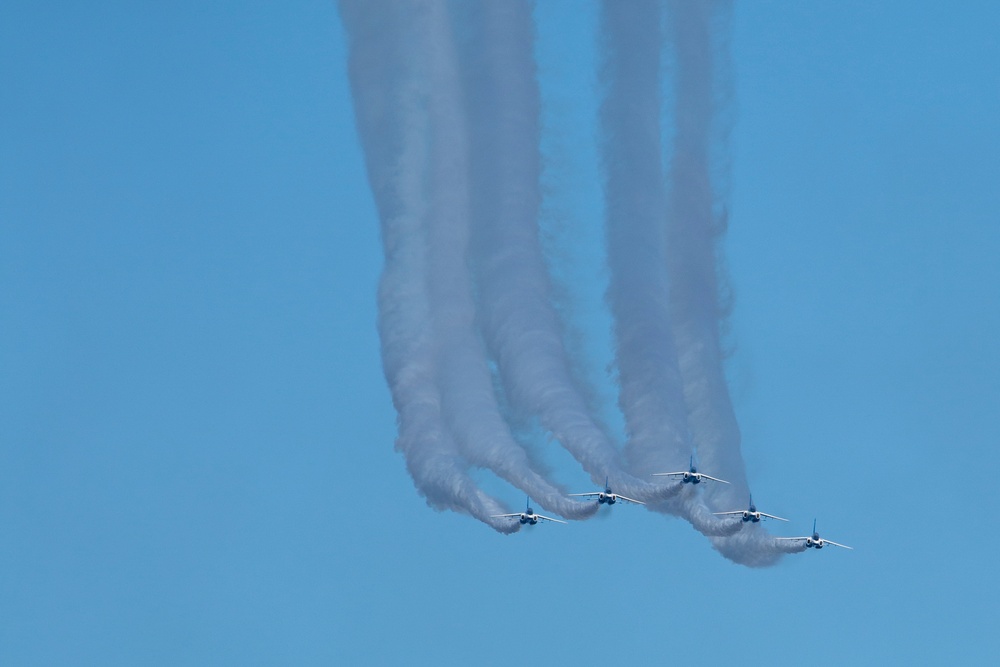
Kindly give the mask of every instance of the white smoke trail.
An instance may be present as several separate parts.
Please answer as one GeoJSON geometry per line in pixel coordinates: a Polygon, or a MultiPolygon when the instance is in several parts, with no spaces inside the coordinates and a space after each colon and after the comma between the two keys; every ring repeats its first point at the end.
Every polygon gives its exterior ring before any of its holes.
{"type": "Polygon", "coordinates": [[[676,128],[669,171],[662,169],[660,57],[664,43],[659,2],[604,3],[606,101],[601,111],[605,161],[610,281],[608,298],[614,317],[622,408],[628,431],[625,468],[615,445],[593,417],[571,368],[539,239],[540,175],[540,98],[532,56],[531,2],[446,4],[432,0],[400,0],[380,3],[340,0],[341,14],[350,38],[350,71],[357,121],[381,223],[386,264],[379,290],[379,326],[385,372],[399,416],[398,447],[417,486],[431,506],[465,512],[503,532],[514,532],[519,524],[491,516],[503,512],[501,504],[480,490],[467,473],[470,466],[486,468],[532,496],[541,506],[573,519],[591,516],[598,505],[573,501],[532,466],[526,451],[514,439],[493,382],[494,366],[505,398],[518,413],[532,415],[575,457],[596,482],[608,475],[617,491],[651,501],[651,509],[683,516],[728,558],[751,565],[770,564],[780,552],[802,550],[797,543],[777,543],[757,527],[715,517],[695,488],[677,483],[650,484],[650,472],[680,470],[695,447],[711,472],[736,482],[730,493],[713,498],[728,503],[746,489],[737,430],[723,375],[715,243],[718,226],[710,157],[714,115],[711,16],[728,3],[669,3],[669,43],[676,59],[676,128]],[[460,60],[453,23],[462,16],[474,30],[460,60]]]}
{"type": "MultiPolygon", "coordinates": [[[[718,41],[726,33],[731,8],[729,0],[668,0],[669,43],[674,57],[674,133],[669,178],[666,248],[669,289],[669,311],[683,384],[688,426],[702,464],[732,484],[715,486],[705,495],[708,506],[716,510],[738,508],[748,501],[749,489],[740,448],[740,434],[725,379],[720,328],[728,307],[720,303],[720,253],[715,242],[725,228],[725,206],[719,200],[719,191],[712,179],[723,166],[712,162],[713,150],[726,154],[714,144],[724,140],[724,132],[719,133],[720,111],[719,83],[725,68],[725,44],[718,41]]],[[[735,523],[740,529],[728,537],[713,537],[713,545],[726,557],[746,565],[759,566],[771,565],[784,553],[803,550],[798,543],[777,542],[761,527],[735,523]]]]}
{"type": "Polygon", "coordinates": [[[542,506],[570,518],[581,518],[593,514],[596,508],[567,498],[561,491],[532,469],[526,452],[513,438],[498,406],[485,349],[476,327],[476,305],[467,257],[470,231],[468,126],[448,16],[442,3],[429,4],[431,17],[427,47],[430,66],[428,77],[431,94],[428,103],[431,126],[431,148],[428,188],[431,194],[427,233],[430,256],[427,270],[443,407],[449,424],[465,456],[475,465],[486,467],[527,493],[542,506]]]}
{"type": "Polygon", "coordinates": [[[607,0],[603,5],[606,95],[601,117],[604,138],[609,262],[612,277],[608,297],[615,319],[621,406],[630,436],[627,448],[629,459],[639,472],[682,470],[690,454],[696,450],[705,469],[734,483],[730,485],[705,484],[700,494],[687,487],[672,501],[651,508],[683,516],[729,558],[746,564],[761,565],[774,561],[774,541],[758,528],[712,515],[712,509],[741,507],[747,498],[747,484],[739,447],[739,435],[725,383],[719,329],[724,313],[719,305],[715,241],[719,226],[713,214],[717,201],[711,178],[713,133],[717,119],[712,18],[729,10],[727,2],[668,2],[668,34],[661,33],[661,5],[656,1],[623,4],[607,0]],[[670,47],[673,67],[672,162],[665,174],[662,165],[660,58],[664,42],[670,47]]]}
{"type": "Polygon", "coordinates": [[[688,2],[682,0],[668,2],[671,44],[675,58],[674,86],[676,132],[674,136],[669,181],[669,205],[666,246],[670,292],[669,309],[684,384],[689,426],[702,463],[732,482],[720,499],[732,501],[746,499],[747,485],[739,444],[739,433],[726,386],[720,340],[720,319],[726,315],[719,303],[716,238],[721,230],[716,217],[711,160],[713,124],[716,118],[714,45],[711,25],[714,13],[728,11],[728,2],[688,2]]]}
{"type": "Polygon", "coordinates": [[[600,115],[603,141],[608,259],[611,277],[607,297],[615,321],[616,361],[620,386],[619,405],[625,418],[628,437],[626,452],[631,468],[638,475],[685,469],[692,447],[687,431],[683,392],[668,313],[664,225],[666,206],[661,150],[660,57],[663,46],[660,3],[656,0],[625,3],[604,0],[601,9],[604,55],[602,73],[606,92],[600,115]]]}
{"type": "Polygon", "coordinates": [[[432,507],[466,512],[502,531],[513,532],[519,524],[490,518],[503,512],[503,506],[478,489],[467,473],[467,467],[442,422],[440,394],[436,387],[434,350],[430,338],[430,312],[425,286],[421,280],[427,260],[427,247],[422,235],[422,219],[427,206],[420,174],[427,159],[426,134],[429,120],[423,110],[422,98],[426,95],[417,57],[422,47],[407,30],[424,16],[415,2],[399,2],[383,6],[377,18],[363,1],[341,3],[341,15],[350,37],[349,69],[358,127],[365,150],[370,181],[380,216],[386,264],[379,288],[379,327],[385,373],[399,417],[397,448],[405,454],[410,473],[432,507]]]}
{"type": "Polygon", "coordinates": [[[552,302],[552,287],[539,238],[538,218],[541,201],[540,98],[533,56],[532,2],[507,2],[474,4],[468,24],[474,36],[463,54],[471,122],[477,128],[472,133],[473,215],[474,223],[473,264],[476,269],[481,324],[508,400],[517,412],[538,417],[542,426],[577,459],[595,482],[609,481],[617,491],[644,499],[655,498],[661,488],[623,472],[616,447],[590,414],[584,394],[574,378],[564,344],[561,324],[552,302]]]}

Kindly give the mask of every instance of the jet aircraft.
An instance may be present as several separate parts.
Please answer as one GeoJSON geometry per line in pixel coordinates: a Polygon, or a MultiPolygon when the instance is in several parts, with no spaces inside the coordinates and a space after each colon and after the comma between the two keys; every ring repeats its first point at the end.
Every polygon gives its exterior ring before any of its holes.
{"type": "Polygon", "coordinates": [[[526,503],[526,509],[524,512],[496,515],[490,515],[494,518],[517,518],[520,524],[525,525],[535,525],[541,520],[555,522],[564,524],[568,522],[537,514],[530,506],[530,497],[526,503]]]}
{"type": "Polygon", "coordinates": [[[748,509],[735,511],[719,512],[713,513],[718,516],[735,515],[741,515],[742,522],[751,522],[756,523],[760,522],[762,518],[768,518],[783,521],[789,521],[784,518],[764,513],[757,510],[753,502],[751,494],[748,509]]]}
{"type": "Polygon", "coordinates": [[[795,541],[804,540],[806,548],[812,548],[821,549],[828,544],[847,549],[854,549],[846,545],[840,544],[827,539],[820,538],[819,534],[816,529],[816,521],[814,518],[813,532],[811,536],[804,537],[774,538],[780,541],[795,541]]]}
{"type": "Polygon", "coordinates": [[[612,505],[620,500],[636,504],[645,505],[643,502],[617,494],[613,493],[608,483],[608,478],[607,476],[603,491],[575,494],[569,494],[570,496],[579,497],[596,497],[598,503],[612,505]]]}
{"type": "Polygon", "coordinates": [[[706,474],[697,472],[697,469],[693,462],[693,454],[689,463],[689,471],[658,473],[654,473],[653,476],[667,476],[680,477],[683,483],[688,483],[697,484],[706,479],[722,483],[729,484],[729,482],[706,474]]]}

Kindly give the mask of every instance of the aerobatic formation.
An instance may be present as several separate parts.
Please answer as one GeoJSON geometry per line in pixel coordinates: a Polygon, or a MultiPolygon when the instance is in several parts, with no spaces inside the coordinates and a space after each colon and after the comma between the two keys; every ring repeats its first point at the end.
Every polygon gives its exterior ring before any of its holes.
{"type": "Polygon", "coordinates": [[[600,78],[604,95],[597,120],[603,169],[608,282],[606,298],[613,324],[618,403],[626,429],[620,446],[598,418],[569,351],[540,234],[542,156],[541,94],[534,57],[535,29],[531,2],[447,2],[440,0],[339,1],[349,41],[349,72],[357,124],[380,222],[385,261],[377,297],[383,366],[398,416],[398,447],[416,486],[431,507],[465,513],[506,534],[551,518],[527,508],[517,513],[480,488],[470,471],[487,469],[563,520],[581,520],[620,500],[685,519],[728,559],[751,566],[773,565],[781,555],[837,543],[811,536],[775,539],[761,527],[761,518],[785,519],[758,511],[750,498],[737,425],[726,384],[720,331],[727,311],[717,258],[717,240],[726,227],[724,110],[728,1],[603,0],[599,14],[600,78]],[[570,454],[601,491],[568,495],[530,456],[514,425],[529,419],[570,454]]]}

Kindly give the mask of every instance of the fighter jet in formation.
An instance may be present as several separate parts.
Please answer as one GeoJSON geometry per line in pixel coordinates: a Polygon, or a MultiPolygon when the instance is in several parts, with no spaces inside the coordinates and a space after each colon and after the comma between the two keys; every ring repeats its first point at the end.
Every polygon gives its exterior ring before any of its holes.
{"type": "Polygon", "coordinates": [[[541,520],[565,524],[568,522],[538,514],[530,507],[530,497],[526,503],[526,509],[524,512],[496,515],[490,515],[494,518],[517,518],[520,524],[525,525],[535,525],[541,520]]]}
{"type": "Polygon", "coordinates": [[[756,523],[760,522],[762,518],[768,518],[783,521],[788,521],[787,519],[758,511],[753,502],[751,494],[748,509],[713,513],[718,516],[741,515],[742,522],[751,522],[756,523]]]}
{"type": "MultiPolygon", "coordinates": [[[[530,507],[530,498],[527,498],[525,510],[521,512],[495,515],[491,518],[505,518],[518,521],[522,525],[535,525],[542,521],[566,524],[566,521],[538,514],[530,507]]],[[[747,509],[713,513],[714,515],[738,517],[742,523],[757,523],[766,518],[784,521],[789,520],[778,516],[761,512],[756,508],[751,495],[747,509]]],[[[606,476],[604,490],[570,495],[576,497],[584,497],[595,498],[599,504],[612,505],[620,501],[642,505],[646,503],[614,493],[613,493],[606,476]]],[[[814,518],[812,534],[808,536],[792,537],[776,537],[775,541],[803,542],[806,548],[822,549],[826,544],[848,549],[854,548],[819,536],[814,518]]],[[[680,476],[683,483],[699,484],[702,478],[729,484],[726,481],[697,472],[692,458],[688,471],[656,474],[660,476],[680,476]]]]}
{"type": "Polygon", "coordinates": [[[596,497],[598,504],[614,505],[618,500],[641,505],[646,504],[637,500],[613,493],[608,483],[608,478],[606,475],[606,480],[603,491],[592,492],[576,494],[569,494],[570,496],[579,497],[596,497]]]}
{"type": "Polygon", "coordinates": [[[661,476],[680,477],[683,484],[684,483],[699,484],[705,479],[711,480],[719,483],[730,484],[725,480],[710,476],[706,474],[697,472],[697,468],[693,462],[693,454],[689,462],[689,470],[676,472],[654,473],[653,476],[661,476]]]}
{"type": "Polygon", "coordinates": [[[790,537],[784,538],[780,537],[775,539],[779,541],[805,541],[805,546],[808,548],[822,549],[827,544],[836,546],[847,549],[853,549],[852,547],[834,542],[830,540],[821,538],[816,529],[816,521],[814,518],[813,532],[811,536],[801,537],[790,537]]]}

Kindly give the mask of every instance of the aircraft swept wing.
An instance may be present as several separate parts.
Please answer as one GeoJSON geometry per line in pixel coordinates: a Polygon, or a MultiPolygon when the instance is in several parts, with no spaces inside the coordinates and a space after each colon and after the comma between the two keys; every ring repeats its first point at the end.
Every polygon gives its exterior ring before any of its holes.
{"type": "Polygon", "coordinates": [[[565,524],[568,522],[538,514],[530,507],[530,498],[526,503],[526,509],[522,512],[501,514],[497,515],[491,515],[491,518],[515,518],[523,525],[529,524],[534,525],[540,520],[548,521],[565,524]]]}
{"type": "Polygon", "coordinates": [[[731,484],[728,481],[702,473],[689,471],[679,471],[677,472],[653,473],[652,476],[672,476],[685,478],[706,479],[726,484],[731,484]]]}
{"type": "Polygon", "coordinates": [[[758,523],[763,518],[768,518],[783,521],[788,521],[788,519],[762,512],[757,509],[751,495],[747,509],[712,513],[718,516],[732,516],[741,515],[742,522],[749,522],[758,523]]]}
{"type": "Polygon", "coordinates": [[[532,519],[537,520],[542,520],[566,524],[568,523],[565,521],[549,517],[535,513],[528,514],[519,512],[520,513],[514,513],[495,515],[491,515],[491,518],[514,518],[530,520],[532,519]]]}
{"type": "Polygon", "coordinates": [[[853,550],[853,547],[834,542],[830,540],[823,538],[822,540],[825,544],[829,544],[843,548],[853,550]]]}
{"type": "Polygon", "coordinates": [[[691,483],[696,484],[700,483],[703,479],[707,479],[721,483],[729,484],[728,481],[698,472],[697,467],[694,463],[692,455],[689,461],[689,469],[686,471],[680,471],[660,473],[653,473],[652,476],[658,476],[681,477],[683,483],[691,483]]]}
{"type": "Polygon", "coordinates": [[[773,538],[779,541],[805,541],[806,548],[814,548],[821,549],[827,544],[836,546],[847,549],[853,550],[853,547],[838,543],[832,541],[821,537],[816,529],[816,522],[814,519],[814,527],[812,536],[792,537],[785,537],[773,538]]]}
{"type": "Polygon", "coordinates": [[[778,541],[806,541],[807,546],[813,546],[821,548],[826,545],[832,545],[847,549],[853,550],[853,547],[834,542],[825,538],[816,538],[808,536],[804,536],[802,537],[779,537],[774,539],[778,541]]]}
{"type": "MultiPolygon", "coordinates": [[[[749,512],[751,514],[755,514],[759,516],[782,521],[788,521],[788,519],[765,513],[761,512],[749,512]]],[[[717,512],[712,514],[719,516],[732,515],[742,515],[748,512],[747,510],[736,510],[738,511],[717,512]]]]}
{"type": "Polygon", "coordinates": [[[604,492],[587,492],[589,493],[567,494],[572,497],[592,497],[600,499],[603,497],[608,498],[613,498],[616,500],[625,501],[636,504],[645,505],[645,503],[641,501],[623,496],[624,495],[604,492]]]}
{"type": "Polygon", "coordinates": [[[606,477],[603,491],[599,491],[574,494],[568,494],[574,497],[588,497],[595,498],[599,504],[613,505],[620,500],[641,505],[645,505],[645,503],[619,494],[613,493],[611,486],[609,484],[609,476],[606,477]]]}

